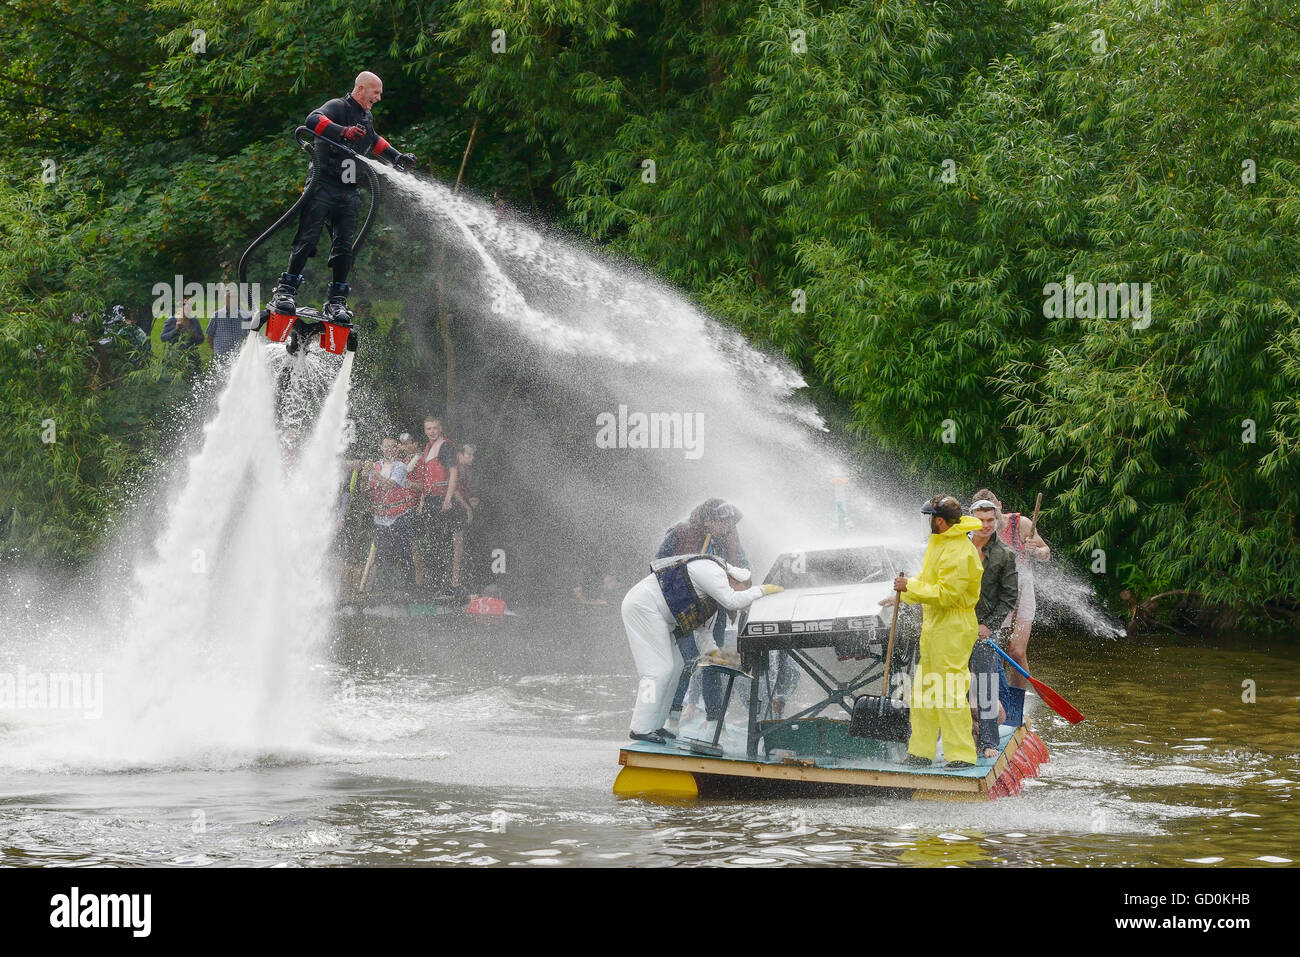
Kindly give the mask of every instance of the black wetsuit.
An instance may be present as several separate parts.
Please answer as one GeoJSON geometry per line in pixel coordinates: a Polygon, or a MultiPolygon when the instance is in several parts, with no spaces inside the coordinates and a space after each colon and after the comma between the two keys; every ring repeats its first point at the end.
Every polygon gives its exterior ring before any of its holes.
{"type": "MultiPolygon", "coordinates": [[[[335,283],[346,283],[352,259],[352,244],[355,232],[359,202],[357,182],[363,172],[355,168],[358,161],[344,151],[317,142],[316,155],[319,166],[311,193],[301,209],[299,225],[294,238],[287,273],[300,276],[308,258],[314,255],[322,227],[328,225],[332,238],[330,263],[335,283]]],[[[359,155],[376,154],[392,163],[400,153],[374,131],[372,114],[349,95],[332,99],[307,116],[305,126],[327,139],[345,144],[359,155]],[[344,129],[356,125],[365,131],[363,137],[350,141],[344,140],[344,129]]]]}

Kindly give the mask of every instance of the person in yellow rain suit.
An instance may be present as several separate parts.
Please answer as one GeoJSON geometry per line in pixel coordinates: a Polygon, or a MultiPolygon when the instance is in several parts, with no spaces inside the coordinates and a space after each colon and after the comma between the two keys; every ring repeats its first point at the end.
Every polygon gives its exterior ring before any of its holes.
{"type": "Polygon", "coordinates": [[[979,598],[983,568],[976,548],[967,535],[982,526],[979,520],[962,514],[961,504],[953,496],[936,495],[920,511],[931,516],[931,533],[920,575],[909,578],[899,574],[893,588],[904,603],[923,605],[919,663],[913,679],[911,698],[911,733],[906,764],[930,766],[936,755],[936,741],[941,736],[947,768],[973,767],[976,757],[968,700],[970,656],[979,631],[974,610],[979,598]]]}

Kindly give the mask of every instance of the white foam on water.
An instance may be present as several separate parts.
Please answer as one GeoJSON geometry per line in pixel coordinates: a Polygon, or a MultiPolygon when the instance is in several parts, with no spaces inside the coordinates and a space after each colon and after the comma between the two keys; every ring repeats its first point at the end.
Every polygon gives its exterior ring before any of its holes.
{"type": "Polygon", "coordinates": [[[276,424],[274,374],[266,354],[272,347],[251,336],[236,360],[198,453],[158,481],[181,483],[151,551],[133,560],[130,611],[119,625],[95,623],[114,634],[102,653],[88,646],[76,670],[103,671],[102,718],[66,711],[9,712],[7,745],[0,753],[0,766],[33,769],[227,767],[258,761],[298,760],[311,753],[318,727],[321,695],[313,680],[334,602],[334,582],[327,565],[344,442],[352,353],[346,355],[294,465],[286,465],[276,424]]]}

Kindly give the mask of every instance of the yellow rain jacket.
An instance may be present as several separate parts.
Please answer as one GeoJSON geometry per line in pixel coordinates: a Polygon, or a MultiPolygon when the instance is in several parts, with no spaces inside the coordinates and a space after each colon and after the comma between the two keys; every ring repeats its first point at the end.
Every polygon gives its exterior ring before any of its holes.
{"type": "Polygon", "coordinates": [[[911,691],[911,715],[912,731],[908,746],[909,754],[934,759],[938,737],[942,736],[945,760],[975,763],[976,757],[968,699],[970,657],[978,632],[974,609],[979,597],[983,567],[976,548],[966,535],[982,525],[977,518],[965,516],[941,534],[931,534],[920,574],[907,580],[907,590],[900,594],[905,603],[923,605],[919,660],[911,691]]]}

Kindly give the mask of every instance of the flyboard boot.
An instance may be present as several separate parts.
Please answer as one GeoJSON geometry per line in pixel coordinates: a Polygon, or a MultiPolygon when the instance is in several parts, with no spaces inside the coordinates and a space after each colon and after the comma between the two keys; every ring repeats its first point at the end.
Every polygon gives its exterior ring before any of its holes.
{"type": "Polygon", "coordinates": [[[286,273],[281,274],[269,304],[272,311],[282,314],[291,315],[296,315],[295,293],[303,281],[303,276],[286,273]]]}
{"type": "Polygon", "coordinates": [[[321,312],[322,325],[320,343],[324,350],[341,355],[345,347],[351,351],[355,351],[356,345],[355,331],[352,327],[353,314],[347,307],[346,298],[350,291],[350,286],[345,282],[331,282],[328,289],[328,299],[321,312]]]}
{"type": "Polygon", "coordinates": [[[350,292],[350,286],[345,282],[331,282],[328,291],[328,299],[322,310],[322,316],[327,321],[342,325],[350,325],[354,314],[347,308],[346,297],[350,292]]]}
{"type": "Polygon", "coordinates": [[[356,350],[356,334],[352,324],[353,314],[346,307],[346,295],[351,291],[347,283],[330,283],[328,300],[321,311],[309,306],[297,307],[293,296],[302,280],[302,276],[292,276],[286,273],[281,276],[281,280],[273,294],[266,321],[266,335],[270,340],[286,343],[286,351],[291,355],[298,355],[313,341],[317,341],[323,350],[337,355],[356,350]]]}
{"type": "Polygon", "coordinates": [[[297,275],[285,272],[279,278],[267,308],[259,318],[258,328],[265,324],[267,337],[277,342],[284,342],[297,318],[295,295],[304,278],[301,274],[297,275]]]}
{"type": "Polygon", "coordinates": [[[266,329],[267,336],[275,341],[284,341],[296,315],[295,293],[305,277],[284,272],[280,275],[267,307],[241,322],[241,328],[254,332],[266,329]]]}

